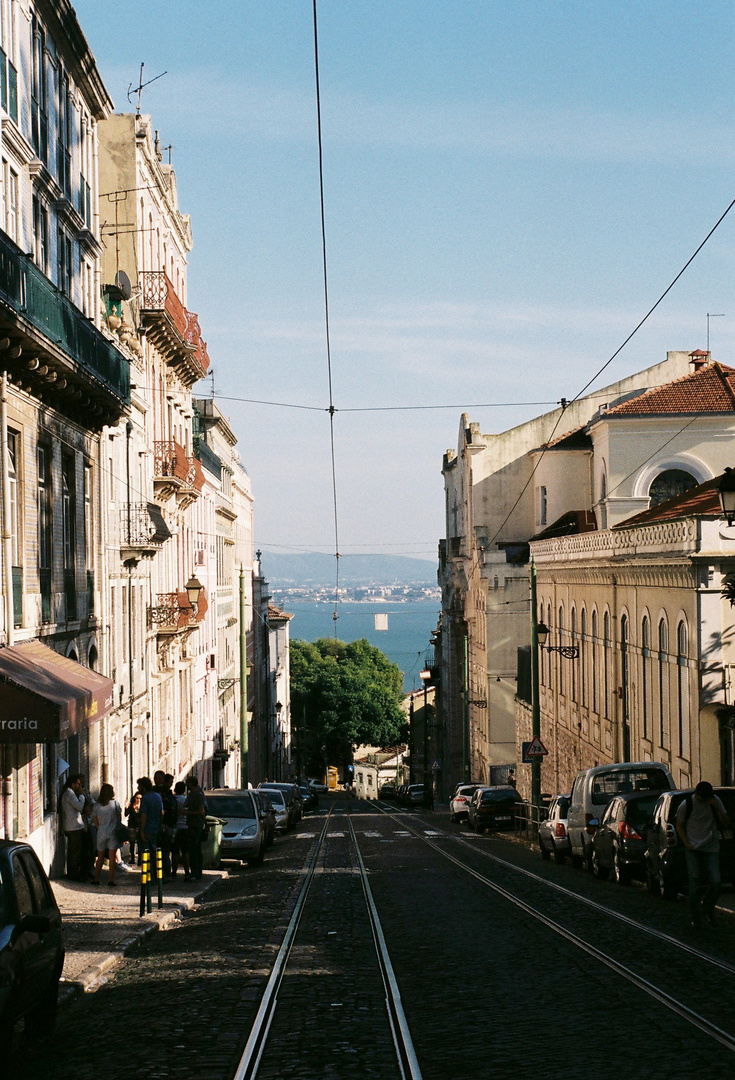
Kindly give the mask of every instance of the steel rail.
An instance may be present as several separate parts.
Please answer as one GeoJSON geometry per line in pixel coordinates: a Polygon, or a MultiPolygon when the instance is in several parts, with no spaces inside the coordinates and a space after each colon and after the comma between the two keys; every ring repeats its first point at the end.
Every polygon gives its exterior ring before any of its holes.
{"type": "MultiPolygon", "coordinates": [[[[409,830],[426,844],[474,878],[569,942],[633,984],[655,1000],[731,1051],[735,1053],[735,1037],[722,1029],[604,952],[551,919],[535,908],[474,869],[413,828],[408,826],[409,830]]],[[[387,816],[394,816],[383,810],[387,816]]]]}
{"type": "MultiPolygon", "coordinates": [[[[561,894],[668,944],[691,956],[695,957],[731,974],[735,974],[735,965],[729,963],[693,947],[664,932],[648,926],[634,919],[543,877],[533,871],[517,865],[489,852],[483,848],[471,843],[463,837],[448,833],[442,833],[443,837],[464,846],[491,861],[532,879],[561,894]]],[[[385,815],[398,817],[394,811],[378,806],[385,815]]]]}
{"type": "Polygon", "coordinates": [[[347,816],[350,833],[357,859],[365,898],[385,992],[385,1003],[402,1080],[422,1080],[422,1075],[403,1007],[399,989],[365,867],[351,818],[349,810],[347,816]]]}
{"type": "Polygon", "coordinates": [[[332,812],[333,805],[327,815],[315,849],[309,861],[304,879],[293,912],[266,986],[256,1017],[236,1071],[233,1080],[252,1080],[257,1074],[265,1047],[276,1007],[279,988],[282,982],[288,960],[303,913],[306,900],[310,889],[318,859],[322,849],[332,812]]]}

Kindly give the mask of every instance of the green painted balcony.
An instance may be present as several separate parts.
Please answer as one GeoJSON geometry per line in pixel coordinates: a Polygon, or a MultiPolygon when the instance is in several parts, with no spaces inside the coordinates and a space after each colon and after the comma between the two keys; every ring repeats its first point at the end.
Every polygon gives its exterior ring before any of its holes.
{"type": "Polygon", "coordinates": [[[93,429],[115,422],[130,405],[130,372],[128,359],[38,268],[4,233],[0,232],[0,362],[14,382],[39,397],[50,406],[93,429]]]}

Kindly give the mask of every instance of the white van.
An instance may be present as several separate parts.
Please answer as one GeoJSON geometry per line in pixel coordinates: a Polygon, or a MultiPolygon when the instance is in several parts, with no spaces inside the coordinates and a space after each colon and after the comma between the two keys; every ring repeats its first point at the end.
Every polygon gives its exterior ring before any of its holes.
{"type": "Polygon", "coordinates": [[[675,789],[675,783],[667,766],[661,762],[647,762],[607,764],[588,768],[579,772],[573,784],[568,812],[568,822],[567,826],[573,864],[579,866],[584,861],[590,870],[592,863],[592,843],[594,834],[607,806],[615,795],[640,791],[662,792],[675,789]]]}

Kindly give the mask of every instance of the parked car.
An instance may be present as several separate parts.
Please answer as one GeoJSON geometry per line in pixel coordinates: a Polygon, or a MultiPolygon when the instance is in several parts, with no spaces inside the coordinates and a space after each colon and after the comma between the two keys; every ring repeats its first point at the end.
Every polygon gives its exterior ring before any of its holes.
{"type": "Polygon", "coordinates": [[[379,797],[382,799],[391,800],[396,797],[396,785],[395,781],[391,780],[383,783],[379,790],[379,797]]]}
{"type": "Polygon", "coordinates": [[[221,857],[245,860],[250,864],[259,864],[263,862],[266,848],[265,827],[255,799],[252,792],[247,789],[215,789],[204,793],[209,813],[223,821],[220,848],[221,857]]]}
{"type": "Polygon", "coordinates": [[[32,848],[24,843],[0,839],[0,1060],[11,1051],[13,1026],[18,1019],[25,1017],[26,1033],[35,1036],[50,1035],[55,1025],[59,984],[64,962],[61,915],[46,873],[32,848]]]}
{"type": "Polygon", "coordinates": [[[412,806],[423,805],[425,800],[425,787],[423,783],[410,784],[406,793],[406,805],[412,806]]]}
{"type": "Polygon", "coordinates": [[[516,804],[523,801],[519,792],[511,786],[482,786],[473,795],[469,805],[467,823],[470,830],[480,832],[490,829],[495,830],[512,829],[514,825],[516,804]]]}
{"type": "Polygon", "coordinates": [[[290,783],[272,782],[264,782],[259,785],[259,790],[280,790],[284,795],[289,817],[289,828],[294,827],[297,822],[301,820],[302,812],[301,794],[298,791],[298,803],[295,792],[295,785],[290,783]]]}
{"type": "Polygon", "coordinates": [[[539,825],[538,834],[538,840],[542,858],[548,860],[553,854],[555,861],[559,864],[563,863],[570,853],[570,847],[567,823],[567,817],[570,795],[556,795],[552,799],[548,808],[548,814],[545,820],[539,825]]]}
{"type": "Polygon", "coordinates": [[[660,793],[675,788],[674,779],[665,763],[648,761],[633,763],[615,763],[588,768],[578,773],[573,784],[567,818],[572,862],[578,866],[584,864],[592,870],[593,839],[597,826],[608,804],[615,796],[640,791],[660,793]]]}
{"type": "Polygon", "coordinates": [[[454,822],[467,818],[469,805],[472,796],[480,785],[476,784],[458,784],[449,804],[451,820],[454,822]]]}
{"type": "Polygon", "coordinates": [[[270,847],[274,843],[276,827],[276,819],[273,806],[265,793],[261,792],[256,789],[251,791],[259,810],[263,823],[265,836],[266,848],[270,847]]]}
{"type": "MultiPolygon", "coordinates": [[[[663,793],[658,799],[653,809],[646,835],[645,869],[648,889],[654,895],[660,894],[666,899],[675,899],[680,892],[687,893],[687,873],[684,849],[676,831],[676,813],[681,803],[688,797],[693,797],[693,789],[684,789],[663,793]]],[[[735,885],[735,841],[732,828],[720,831],[720,865],[722,881],[735,885]]],[[[735,787],[715,787],[714,792],[722,801],[731,823],[735,826],[735,787]]]]}
{"type": "Polygon", "coordinates": [[[401,805],[405,805],[407,802],[407,795],[410,784],[402,783],[397,789],[396,794],[396,798],[397,802],[401,805]]]}
{"type": "Polygon", "coordinates": [[[618,884],[628,885],[633,877],[644,878],[645,871],[646,829],[658,797],[656,792],[621,794],[610,800],[593,838],[593,872],[598,878],[605,879],[612,873],[618,884]]]}
{"type": "Polygon", "coordinates": [[[275,829],[287,832],[291,826],[291,816],[285,794],[276,788],[262,787],[258,789],[264,797],[268,799],[272,806],[275,818],[275,829]]]}
{"type": "Polygon", "coordinates": [[[305,781],[299,784],[302,800],[302,806],[303,812],[309,812],[318,809],[319,803],[318,793],[305,781]]]}
{"type": "Polygon", "coordinates": [[[312,778],[308,781],[314,789],[318,794],[326,793],[328,789],[327,785],[320,779],[312,778]]]}

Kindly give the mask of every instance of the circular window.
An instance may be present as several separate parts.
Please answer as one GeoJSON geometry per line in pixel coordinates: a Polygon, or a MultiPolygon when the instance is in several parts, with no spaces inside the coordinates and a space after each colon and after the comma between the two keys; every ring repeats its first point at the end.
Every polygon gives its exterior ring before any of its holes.
{"type": "Polygon", "coordinates": [[[658,475],[653,481],[649,490],[650,507],[654,507],[675,497],[697,486],[698,482],[694,476],[684,470],[666,470],[658,475]]]}

